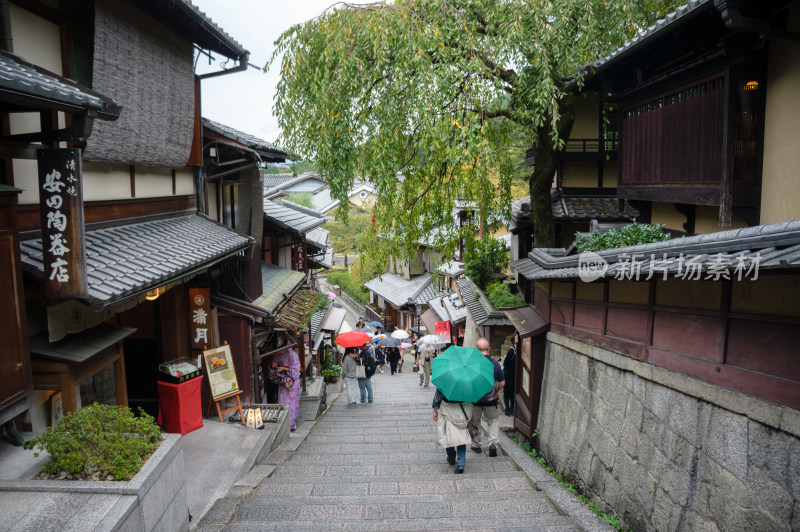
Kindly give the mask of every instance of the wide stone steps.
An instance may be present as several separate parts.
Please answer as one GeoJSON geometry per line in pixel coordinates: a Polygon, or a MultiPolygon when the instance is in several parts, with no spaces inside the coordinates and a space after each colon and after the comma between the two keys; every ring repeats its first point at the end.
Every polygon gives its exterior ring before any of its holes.
{"type": "Polygon", "coordinates": [[[572,520],[558,513],[544,493],[536,490],[523,472],[500,450],[498,457],[489,457],[486,448],[481,455],[468,450],[464,474],[454,475],[454,467],[446,462],[445,451],[435,445],[436,426],[431,417],[432,388],[417,387],[417,374],[383,375],[374,376],[375,404],[347,405],[344,393],[299,445],[290,440],[263,463],[276,465],[273,473],[238,503],[226,530],[234,532],[264,530],[342,530],[353,531],[408,530],[497,530],[516,529],[550,531],[575,531],[572,520]]]}

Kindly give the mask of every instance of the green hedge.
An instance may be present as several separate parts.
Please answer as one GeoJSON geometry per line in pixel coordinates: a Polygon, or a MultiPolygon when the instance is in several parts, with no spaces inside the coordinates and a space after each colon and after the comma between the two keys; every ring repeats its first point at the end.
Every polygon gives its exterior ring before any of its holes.
{"type": "Polygon", "coordinates": [[[338,285],[341,289],[358,302],[363,305],[367,305],[369,302],[369,291],[359,284],[351,280],[349,272],[343,271],[338,272],[330,271],[327,276],[328,281],[333,285],[338,285]]]}

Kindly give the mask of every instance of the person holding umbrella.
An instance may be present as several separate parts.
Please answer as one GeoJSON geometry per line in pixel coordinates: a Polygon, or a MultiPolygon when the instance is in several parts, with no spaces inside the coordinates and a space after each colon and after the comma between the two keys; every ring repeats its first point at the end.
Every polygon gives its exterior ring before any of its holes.
{"type": "Polygon", "coordinates": [[[342,364],[342,375],[344,378],[347,396],[348,404],[352,405],[357,403],[360,390],[357,377],[356,370],[358,363],[356,359],[357,354],[356,347],[347,347],[345,350],[345,357],[342,364]]]}
{"type": "Polygon", "coordinates": [[[423,345],[420,349],[419,347],[416,354],[416,362],[419,368],[419,386],[429,387],[430,382],[432,361],[434,349],[427,345],[423,345]]]}
{"type": "Polygon", "coordinates": [[[481,443],[489,443],[489,457],[497,456],[496,446],[499,441],[499,425],[498,394],[505,384],[503,371],[498,362],[491,359],[489,353],[490,345],[487,339],[481,337],[476,343],[477,348],[494,367],[493,388],[475,403],[472,412],[472,423],[479,427],[478,435],[471,441],[471,449],[478,454],[482,451],[481,443]],[[481,426],[481,417],[487,422],[488,432],[481,426]]]}
{"type": "Polygon", "coordinates": [[[473,403],[492,389],[494,381],[494,367],[476,348],[452,346],[433,360],[433,382],[437,389],[432,403],[433,419],[437,424],[437,444],[446,449],[448,463],[456,466],[455,473],[460,474],[464,472],[466,457],[466,444],[471,441],[470,430],[468,426],[473,413],[473,403]]]}

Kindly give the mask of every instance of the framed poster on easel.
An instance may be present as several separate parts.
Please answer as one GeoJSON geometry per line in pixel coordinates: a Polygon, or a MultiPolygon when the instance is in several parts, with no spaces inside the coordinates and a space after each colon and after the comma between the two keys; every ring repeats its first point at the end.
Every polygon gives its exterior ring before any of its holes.
{"type": "Polygon", "coordinates": [[[215,402],[220,423],[223,419],[223,414],[233,411],[239,410],[243,424],[245,421],[239,396],[242,392],[239,388],[230,348],[227,344],[203,351],[203,358],[208,377],[212,397],[215,402]],[[237,406],[223,410],[220,406],[221,400],[235,397],[237,406]]]}

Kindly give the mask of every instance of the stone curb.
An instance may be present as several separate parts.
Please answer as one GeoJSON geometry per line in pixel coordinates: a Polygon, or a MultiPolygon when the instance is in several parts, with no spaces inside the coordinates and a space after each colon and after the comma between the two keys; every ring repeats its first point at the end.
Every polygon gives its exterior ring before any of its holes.
{"type": "Polygon", "coordinates": [[[537,488],[545,493],[558,511],[563,515],[571,517],[578,528],[585,532],[602,532],[615,531],[615,529],[596,514],[567,490],[546,470],[504,433],[499,432],[499,443],[504,453],[527,475],[537,488]]]}

